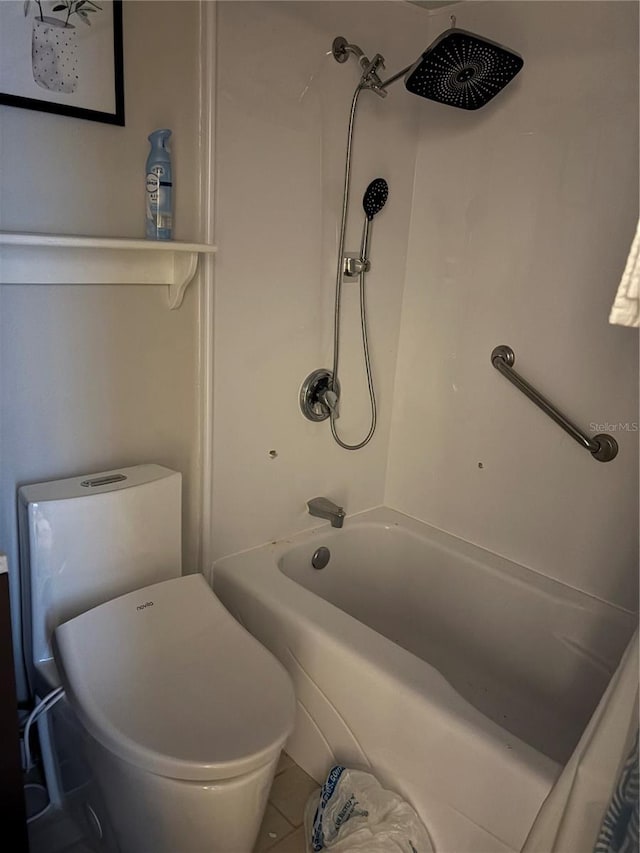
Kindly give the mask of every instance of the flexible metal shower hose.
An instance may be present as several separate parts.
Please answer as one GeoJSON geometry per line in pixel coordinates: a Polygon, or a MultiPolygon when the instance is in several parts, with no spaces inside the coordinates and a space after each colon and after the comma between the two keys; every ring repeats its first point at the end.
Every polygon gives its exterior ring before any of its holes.
{"type": "MultiPolygon", "coordinates": [[[[351,106],[348,130],[342,210],[339,236],[338,257],[335,294],[334,323],[333,371],[332,388],[337,394],[338,382],[339,348],[339,337],[341,313],[341,299],[344,249],[348,207],[350,191],[351,159],[354,123],[359,96],[364,87],[359,83],[354,93],[351,106]]],[[[371,423],[367,435],[361,442],[351,445],[342,441],[336,430],[336,414],[332,409],[329,416],[332,435],[337,444],[347,450],[358,450],[368,444],[376,430],[377,416],[375,393],[371,369],[367,335],[366,305],[365,296],[365,280],[366,274],[364,270],[359,275],[360,314],[363,348],[371,411],[371,423]]]]}

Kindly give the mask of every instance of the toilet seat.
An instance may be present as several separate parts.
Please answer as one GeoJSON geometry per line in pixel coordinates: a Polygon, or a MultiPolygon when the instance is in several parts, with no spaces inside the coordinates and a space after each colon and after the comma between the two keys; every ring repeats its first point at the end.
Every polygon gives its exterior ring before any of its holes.
{"type": "Polygon", "coordinates": [[[54,656],[69,700],[88,733],[123,760],[161,776],[180,780],[207,781],[234,778],[267,764],[282,747],[293,726],[295,702],[291,681],[281,664],[227,612],[200,574],[167,580],[127,594],[92,609],[58,626],[54,634],[54,656]]]}

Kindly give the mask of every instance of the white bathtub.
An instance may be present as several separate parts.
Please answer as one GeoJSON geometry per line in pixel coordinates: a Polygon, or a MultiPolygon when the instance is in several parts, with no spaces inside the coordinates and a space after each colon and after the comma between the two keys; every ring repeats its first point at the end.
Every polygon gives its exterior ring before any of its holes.
{"type": "Polygon", "coordinates": [[[294,759],[320,782],[334,762],[370,769],[382,782],[407,798],[419,812],[439,853],[501,853],[519,851],[536,814],[603,691],[635,626],[634,616],[387,508],[381,508],[347,518],[343,530],[333,530],[329,525],[218,561],[213,567],[213,588],[234,616],[282,661],[294,681],[298,704],[296,729],[286,748],[294,759]],[[332,557],[324,570],[314,570],[310,559],[319,546],[329,547],[332,557]]]}

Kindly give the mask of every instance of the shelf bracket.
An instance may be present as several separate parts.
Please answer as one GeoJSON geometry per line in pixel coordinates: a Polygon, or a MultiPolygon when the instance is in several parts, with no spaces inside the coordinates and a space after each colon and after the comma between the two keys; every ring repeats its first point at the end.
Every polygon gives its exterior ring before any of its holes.
{"type": "Polygon", "coordinates": [[[195,252],[191,253],[176,253],[174,256],[174,281],[168,285],[168,305],[171,310],[179,308],[182,303],[186,289],[194,277],[197,271],[199,255],[195,252]]]}

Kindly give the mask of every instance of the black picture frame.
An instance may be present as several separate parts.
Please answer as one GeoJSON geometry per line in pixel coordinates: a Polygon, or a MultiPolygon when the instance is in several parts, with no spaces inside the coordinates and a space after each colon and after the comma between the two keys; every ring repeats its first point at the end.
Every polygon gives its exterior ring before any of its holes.
{"type": "Polygon", "coordinates": [[[122,126],[125,124],[124,81],[123,24],[123,0],[101,0],[105,6],[106,2],[111,3],[113,14],[113,61],[114,83],[114,111],[110,112],[75,106],[68,103],[59,103],[43,99],[26,97],[2,91],[2,83],[0,79],[0,104],[76,118],[122,126]]]}

